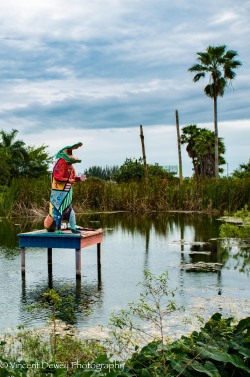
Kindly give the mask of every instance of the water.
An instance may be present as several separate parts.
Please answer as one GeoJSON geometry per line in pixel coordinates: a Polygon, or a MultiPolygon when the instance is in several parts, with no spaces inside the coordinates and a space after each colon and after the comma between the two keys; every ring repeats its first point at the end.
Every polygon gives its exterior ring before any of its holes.
{"type": "Polygon", "coordinates": [[[63,291],[64,296],[71,299],[67,306],[71,309],[69,315],[63,311],[60,318],[67,320],[81,330],[90,333],[100,324],[106,326],[112,311],[125,308],[129,302],[138,300],[141,287],[137,284],[145,278],[143,272],[146,268],[157,276],[167,270],[169,275],[169,288],[178,288],[175,300],[186,308],[186,315],[194,316],[196,313],[206,317],[219,310],[224,315],[237,315],[244,317],[250,314],[249,271],[250,247],[246,246],[240,248],[236,245],[226,245],[213,239],[218,237],[219,223],[215,218],[207,215],[175,213],[163,214],[153,214],[140,216],[121,213],[91,215],[77,218],[77,223],[86,227],[106,229],[102,246],[102,264],[100,272],[97,268],[96,245],[82,249],[82,280],[75,279],[75,251],[67,249],[53,249],[53,263],[52,270],[48,270],[46,249],[28,248],[26,252],[26,275],[22,277],[20,269],[20,251],[17,237],[18,233],[42,228],[42,223],[11,223],[3,219],[0,223],[0,282],[1,292],[0,321],[0,332],[18,325],[44,327],[50,313],[39,306],[38,310],[27,311],[27,306],[41,302],[42,294],[49,288],[63,291]],[[189,271],[185,270],[185,265],[199,261],[223,264],[219,271],[205,272],[189,271]]]}

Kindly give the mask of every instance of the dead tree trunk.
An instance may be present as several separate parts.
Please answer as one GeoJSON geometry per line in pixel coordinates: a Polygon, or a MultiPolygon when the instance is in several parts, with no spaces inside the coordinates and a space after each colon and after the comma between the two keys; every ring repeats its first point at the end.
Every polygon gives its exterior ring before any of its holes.
{"type": "Polygon", "coordinates": [[[176,122],[177,136],[178,152],[179,168],[179,178],[181,182],[183,178],[182,169],[182,164],[181,149],[180,136],[179,125],[179,121],[178,110],[176,110],[176,122]]]}
{"type": "Polygon", "coordinates": [[[143,129],[141,124],[140,127],[140,135],[142,148],[142,152],[144,167],[144,171],[145,181],[147,184],[148,180],[148,172],[147,167],[146,156],[144,140],[143,129]]]}

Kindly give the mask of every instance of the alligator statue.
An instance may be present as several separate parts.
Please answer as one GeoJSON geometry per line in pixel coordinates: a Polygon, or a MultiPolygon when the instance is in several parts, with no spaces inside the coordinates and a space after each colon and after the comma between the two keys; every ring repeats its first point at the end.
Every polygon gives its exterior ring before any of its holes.
{"type": "Polygon", "coordinates": [[[53,169],[52,176],[52,183],[50,200],[49,213],[44,221],[44,226],[47,231],[52,232],[62,233],[61,228],[62,219],[69,222],[70,228],[72,233],[80,233],[76,225],[75,213],[72,207],[72,195],[73,191],[72,187],[75,182],[85,179],[86,176],[78,177],[72,164],[81,162],[82,161],[72,155],[74,150],[82,146],[82,142],[80,142],[73,145],[62,148],[56,155],[57,161],[53,169]]]}

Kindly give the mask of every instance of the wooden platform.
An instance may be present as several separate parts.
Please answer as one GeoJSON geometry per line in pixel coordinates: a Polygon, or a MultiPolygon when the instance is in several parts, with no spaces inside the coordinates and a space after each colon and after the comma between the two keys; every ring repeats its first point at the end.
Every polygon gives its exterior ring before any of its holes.
{"type": "Polygon", "coordinates": [[[27,247],[32,247],[47,248],[48,254],[48,264],[52,264],[52,248],[62,248],[75,249],[76,269],[76,276],[79,277],[81,276],[81,249],[95,244],[97,245],[97,263],[99,267],[101,264],[101,245],[103,234],[103,229],[99,229],[95,230],[82,231],[78,234],[74,234],[69,230],[63,231],[63,234],[59,234],[51,232],[47,232],[46,230],[40,230],[24,233],[18,234],[19,240],[19,245],[21,248],[21,270],[24,275],[25,271],[25,252],[27,247]]]}

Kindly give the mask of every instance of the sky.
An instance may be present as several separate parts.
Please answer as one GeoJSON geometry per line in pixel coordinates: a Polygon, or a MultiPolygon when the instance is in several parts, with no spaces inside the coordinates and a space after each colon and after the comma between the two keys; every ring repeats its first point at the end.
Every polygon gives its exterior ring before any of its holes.
{"type": "MultiPolygon", "coordinates": [[[[105,166],[121,165],[127,158],[139,158],[142,154],[139,125],[143,125],[147,162],[164,166],[178,166],[177,140],[174,111],[178,110],[180,127],[192,124],[213,130],[213,101],[204,95],[204,87],[209,81],[209,76],[194,84],[193,74],[187,71],[196,62],[197,52],[205,51],[208,46],[226,45],[228,50],[236,50],[242,65],[236,72],[237,76],[218,103],[218,118],[219,136],[223,138],[226,148],[225,174],[230,174],[243,163],[247,163],[250,157],[249,149],[250,123],[250,51],[249,46],[250,24],[250,0],[244,0],[239,3],[234,0],[91,0],[9,0],[1,3],[0,16],[0,129],[9,132],[13,129],[19,130],[17,137],[29,145],[37,146],[46,145],[49,153],[53,155],[64,146],[82,141],[83,147],[75,154],[83,161],[77,168],[82,171],[94,165],[105,166]]],[[[183,172],[185,177],[192,175],[192,163],[182,145],[183,172]]]]}

